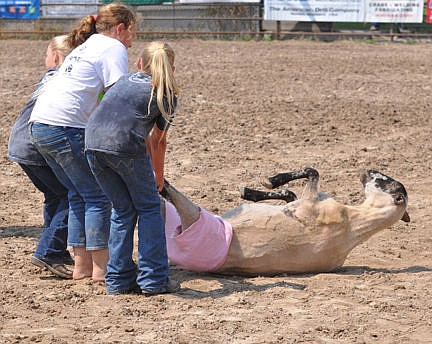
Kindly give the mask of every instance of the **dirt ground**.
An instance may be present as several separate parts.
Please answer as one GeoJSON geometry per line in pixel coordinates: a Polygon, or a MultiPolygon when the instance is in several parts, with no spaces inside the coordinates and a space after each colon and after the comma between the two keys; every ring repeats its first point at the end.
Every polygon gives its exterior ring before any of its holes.
{"type": "MultiPolygon", "coordinates": [[[[181,87],[180,106],[170,133],[165,172],[170,181],[202,206],[219,214],[241,203],[237,189],[240,184],[259,188],[259,178],[307,166],[314,167],[321,173],[321,188],[339,201],[349,204],[361,204],[364,194],[358,176],[365,169],[378,169],[403,183],[408,191],[411,223],[400,222],[376,235],[353,250],[340,270],[330,273],[260,277],[225,276],[191,272],[172,267],[172,277],[182,282],[182,290],[176,294],[151,297],[131,296],[107,296],[103,285],[85,281],[60,280],[31,265],[30,259],[41,231],[42,195],[36,190],[17,165],[6,160],[7,142],[11,126],[43,70],[46,41],[2,41],[0,45],[0,87],[2,124],[0,130],[0,343],[368,343],[432,343],[432,271],[431,204],[432,166],[431,73],[428,61],[432,47],[430,43],[409,44],[398,42],[368,43],[345,41],[327,43],[312,41],[250,42],[180,40],[171,42],[177,53],[176,74],[181,87]]],[[[143,43],[137,41],[129,52],[131,69],[143,43]]],[[[302,183],[292,183],[292,190],[301,194],[302,183]]]]}

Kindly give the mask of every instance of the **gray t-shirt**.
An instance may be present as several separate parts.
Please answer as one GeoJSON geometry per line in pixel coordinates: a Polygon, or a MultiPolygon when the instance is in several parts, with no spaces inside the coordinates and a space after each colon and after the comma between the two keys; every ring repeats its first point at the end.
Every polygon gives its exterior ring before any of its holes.
{"type": "Polygon", "coordinates": [[[44,166],[48,165],[45,160],[33,144],[31,140],[31,136],[29,130],[29,126],[28,122],[37,98],[35,94],[45,82],[53,76],[58,68],[59,67],[54,67],[46,72],[36,86],[32,96],[16,120],[11,130],[8,145],[8,158],[12,161],[19,163],[29,165],[44,166]]]}
{"type": "Polygon", "coordinates": [[[145,139],[156,122],[159,128],[166,131],[168,128],[167,122],[163,117],[157,105],[156,96],[156,90],[150,101],[151,89],[151,76],[145,74],[140,72],[133,72],[120,78],[107,92],[104,96],[101,102],[91,115],[87,124],[85,132],[85,150],[99,151],[124,156],[138,157],[146,155],[145,139]],[[150,113],[148,111],[148,105],[151,100],[150,113]]]}

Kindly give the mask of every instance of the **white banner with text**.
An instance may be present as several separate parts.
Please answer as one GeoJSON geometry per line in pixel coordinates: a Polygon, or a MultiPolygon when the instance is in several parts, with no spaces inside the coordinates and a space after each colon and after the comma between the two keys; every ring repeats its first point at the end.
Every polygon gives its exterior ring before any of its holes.
{"type": "Polygon", "coordinates": [[[264,0],[264,20],[291,21],[316,22],[371,22],[394,23],[421,23],[423,20],[424,0],[264,0]]]}

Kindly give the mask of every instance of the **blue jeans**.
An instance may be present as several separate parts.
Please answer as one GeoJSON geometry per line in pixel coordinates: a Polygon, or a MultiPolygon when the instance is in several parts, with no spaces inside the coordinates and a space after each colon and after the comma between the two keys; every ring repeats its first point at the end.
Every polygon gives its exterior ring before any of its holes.
{"type": "Polygon", "coordinates": [[[50,264],[62,264],[65,258],[70,258],[70,254],[67,250],[68,223],[68,209],[69,207],[67,195],[68,191],[59,181],[49,166],[40,166],[24,164],[19,163],[21,167],[38,190],[44,194],[44,205],[43,209],[44,221],[44,229],[34,254],[36,258],[41,259],[50,264]]]}
{"type": "Polygon", "coordinates": [[[166,245],[164,221],[161,212],[161,203],[154,178],[152,167],[148,156],[141,158],[128,158],[102,152],[88,151],[87,156],[91,169],[102,188],[113,204],[109,244],[110,258],[107,267],[107,273],[105,277],[108,293],[113,294],[124,292],[137,285],[143,290],[154,292],[164,292],[167,286],[169,270],[166,245]],[[138,219],[138,274],[132,257],[133,249],[133,234],[138,219]]]}
{"type": "Polygon", "coordinates": [[[68,242],[71,247],[84,247],[88,250],[96,250],[108,248],[109,230],[109,222],[111,211],[111,204],[96,181],[88,165],[84,152],[84,129],[78,128],[55,126],[35,122],[30,126],[32,140],[35,145],[62,184],[68,189],[69,210],[68,229],[68,242]]]}

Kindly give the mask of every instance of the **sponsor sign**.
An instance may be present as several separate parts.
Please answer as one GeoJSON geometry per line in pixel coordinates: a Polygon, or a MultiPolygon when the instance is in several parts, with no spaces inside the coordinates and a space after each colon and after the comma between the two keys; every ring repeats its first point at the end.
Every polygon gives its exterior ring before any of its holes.
{"type": "Polygon", "coordinates": [[[428,23],[432,23],[432,0],[427,0],[426,13],[426,22],[428,23]]]}
{"type": "Polygon", "coordinates": [[[96,14],[98,10],[98,0],[41,0],[43,5],[42,10],[41,16],[45,18],[80,18],[84,17],[88,15],[96,14]]]}
{"type": "Polygon", "coordinates": [[[39,19],[40,9],[40,0],[0,0],[0,18],[19,19],[39,19]]]}
{"type": "Polygon", "coordinates": [[[234,0],[236,1],[230,0],[186,0],[179,0],[179,3],[191,4],[208,3],[206,4],[212,3],[210,4],[221,3],[259,3],[262,1],[260,0],[234,0]]]}
{"type": "Polygon", "coordinates": [[[423,21],[423,14],[424,0],[264,0],[264,19],[266,20],[318,22],[384,22],[393,23],[419,23],[423,21]]]}

